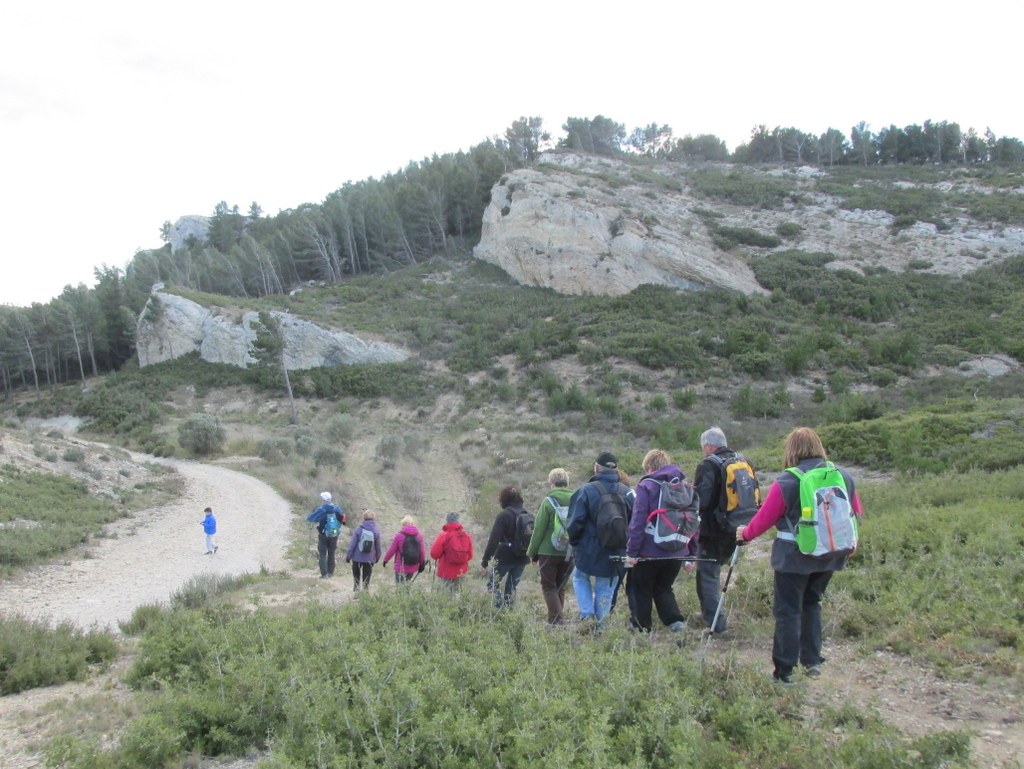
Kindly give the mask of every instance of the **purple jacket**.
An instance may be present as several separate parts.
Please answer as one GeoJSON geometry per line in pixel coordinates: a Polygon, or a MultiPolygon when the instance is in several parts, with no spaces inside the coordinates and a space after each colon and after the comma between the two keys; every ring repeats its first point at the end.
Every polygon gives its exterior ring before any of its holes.
{"type": "Polygon", "coordinates": [[[380,560],[382,551],[381,544],[381,535],[375,520],[364,520],[355,529],[347,547],[346,560],[361,563],[375,563],[380,560]],[[359,546],[362,530],[370,530],[374,535],[374,544],[370,552],[360,552],[359,546]]]}
{"type": "Polygon", "coordinates": [[[628,530],[627,555],[631,557],[654,558],[676,558],[692,556],[696,550],[696,540],[692,540],[685,549],[675,552],[668,552],[655,544],[651,535],[645,532],[648,515],[658,507],[660,492],[659,481],[669,481],[675,479],[686,480],[685,474],[676,464],[671,464],[642,477],[635,487],[635,496],[628,530]]]}
{"type": "Polygon", "coordinates": [[[388,561],[394,558],[394,569],[396,573],[412,574],[418,572],[420,564],[407,565],[403,563],[401,554],[405,536],[415,536],[419,542],[420,548],[421,563],[424,563],[427,556],[427,552],[422,535],[415,526],[409,525],[403,527],[392,540],[383,560],[384,565],[387,565],[388,561]]]}

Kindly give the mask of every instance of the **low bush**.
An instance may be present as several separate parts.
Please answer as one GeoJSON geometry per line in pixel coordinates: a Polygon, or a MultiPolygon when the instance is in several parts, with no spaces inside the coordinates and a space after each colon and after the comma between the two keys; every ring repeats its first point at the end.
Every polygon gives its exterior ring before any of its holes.
{"type": "Polygon", "coordinates": [[[117,643],[111,633],[100,631],[82,632],[66,622],[55,627],[20,617],[0,617],[0,695],[6,695],[33,688],[54,685],[83,679],[91,666],[108,666],[118,655],[117,643]]]}
{"type": "Polygon", "coordinates": [[[499,766],[518,769],[548,762],[560,767],[617,767],[818,766],[825,751],[852,767],[857,756],[869,751],[876,765],[922,769],[962,750],[962,741],[932,741],[927,752],[848,704],[844,720],[814,714],[798,691],[779,692],[762,673],[728,662],[699,664],[668,641],[636,637],[617,627],[599,638],[552,640],[526,612],[495,612],[484,594],[465,594],[459,599],[413,591],[361,596],[360,602],[275,615],[266,611],[181,610],[170,613],[147,632],[127,680],[132,686],[153,691],[117,746],[98,753],[94,745],[65,739],[50,748],[51,762],[61,757],[69,767],[146,765],[154,768],[179,764],[188,752],[208,756],[243,755],[255,746],[268,751],[270,766],[343,766],[410,767],[499,766]],[[566,664],[567,657],[586,660],[586,664],[566,664]]]}
{"type": "Polygon", "coordinates": [[[186,450],[197,456],[209,456],[220,452],[226,439],[226,432],[216,417],[208,414],[194,414],[178,426],[178,442],[186,450]]]}
{"type": "Polygon", "coordinates": [[[0,576],[56,556],[87,540],[89,536],[99,532],[104,526],[128,513],[125,507],[104,496],[92,494],[84,483],[67,477],[21,470],[12,465],[0,466],[0,570],[0,576]]]}

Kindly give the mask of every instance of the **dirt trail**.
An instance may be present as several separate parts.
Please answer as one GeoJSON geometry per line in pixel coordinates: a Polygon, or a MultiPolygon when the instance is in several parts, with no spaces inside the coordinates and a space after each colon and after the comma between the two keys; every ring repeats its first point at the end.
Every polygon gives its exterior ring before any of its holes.
{"type": "MultiPolygon", "coordinates": [[[[184,479],[183,495],[171,503],[142,511],[109,526],[105,537],[95,538],[87,549],[87,556],[45,564],[0,583],[0,612],[59,623],[67,621],[84,628],[106,627],[116,631],[118,622],[129,618],[138,605],[165,601],[192,577],[203,574],[235,575],[259,570],[262,565],[275,571],[284,568],[291,513],[287,502],[263,482],[227,468],[184,461],[155,460],[172,466],[184,479]],[[201,521],[205,506],[213,507],[218,523],[218,553],[206,556],[201,521]]],[[[137,461],[154,461],[148,457],[137,456],[137,461]]]]}

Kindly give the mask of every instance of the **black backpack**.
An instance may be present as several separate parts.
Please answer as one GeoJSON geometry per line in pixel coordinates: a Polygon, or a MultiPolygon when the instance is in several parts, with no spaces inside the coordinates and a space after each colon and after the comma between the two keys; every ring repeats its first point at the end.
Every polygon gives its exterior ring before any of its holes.
{"type": "Polygon", "coordinates": [[[417,536],[413,534],[405,533],[401,549],[401,556],[403,564],[410,566],[415,565],[419,565],[422,561],[422,551],[417,536]]]}
{"type": "Polygon", "coordinates": [[[627,543],[628,523],[629,514],[624,495],[619,489],[623,488],[622,484],[615,484],[610,491],[602,491],[598,504],[596,520],[596,530],[599,543],[608,550],[618,551],[624,549],[627,543]]]}
{"type": "Polygon", "coordinates": [[[509,544],[510,551],[513,556],[520,557],[526,556],[532,536],[534,528],[535,520],[534,514],[524,510],[521,512],[517,513],[514,528],[513,537],[509,544]]]}

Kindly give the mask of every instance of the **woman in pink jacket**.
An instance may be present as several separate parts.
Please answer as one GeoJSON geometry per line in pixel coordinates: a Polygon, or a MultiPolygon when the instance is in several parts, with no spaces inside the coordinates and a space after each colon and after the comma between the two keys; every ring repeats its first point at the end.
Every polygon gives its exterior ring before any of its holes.
{"type": "Polygon", "coordinates": [[[396,583],[408,582],[425,569],[426,561],[426,549],[422,535],[415,525],[414,519],[410,516],[406,516],[401,521],[402,527],[392,540],[383,560],[385,567],[393,557],[395,563],[394,567],[396,583]]]}
{"type": "MultiPolygon", "coordinates": [[[[784,463],[787,468],[771,486],[757,513],[748,525],[736,528],[737,544],[744,544],[776,526],[778,532],[771,551],[771,564],[775,577],[773,609],[775,628],[773,647],[774,679],[782,685],[794,684],[793,673],[799,661],[808,677],[820,676],[822,640],[821,601],[826,588],[835,572],[843,569],[856,547],[856,527],[850,547],[819,556],[804,554],[798,547],[796,532],[801,518],[800,475],[827,463],[827,454],[819,436],[810,427],[795,428],[787,437],[784,452],[784,463]]],[[[857,518],[863,513],[852,476],[843,468],[836,468],[843,478],[848,509],[857,518]]]]}

